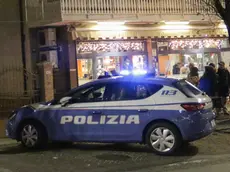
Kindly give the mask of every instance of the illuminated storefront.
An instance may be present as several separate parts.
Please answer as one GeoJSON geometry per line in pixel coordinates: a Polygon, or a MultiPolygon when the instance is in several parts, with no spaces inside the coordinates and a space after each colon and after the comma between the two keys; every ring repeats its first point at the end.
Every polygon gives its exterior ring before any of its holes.
{"type": "Polygon", "coordinates": [[[148,67],[148,61],[146,47],[146,42],[142,40],[133,40],[129,41],[128,40],[124,41],[99,41],[91,42],[93,41],[83,42],[77,42],[77,62],[78,72],[79,86],[93,79],[96,79],[98,76],[103,75],[107,72],[113,71],[114,70],[119,73],[126,72],[141,72],[146,71],[147,73],[148,67]]]}
{"type": "Polygon", "coordinates": [[[207,38],[199,39],[193,38],[195,39],[173,39],[169,40],[161,41],[158,42],[158,54],[159,70],[160,74],[165,75],[163,74],[172,75],[180,75],[183,77],[187,76],[187,75],[189,71],[188,66],[191,62],[192,63],[199,69],[201,76],[204,71],[204,67],[210,63],[214,63],[217,67],[219,61],[221,60],[221,49],[226,41],[226,39],[215,39],[207,38]]]}

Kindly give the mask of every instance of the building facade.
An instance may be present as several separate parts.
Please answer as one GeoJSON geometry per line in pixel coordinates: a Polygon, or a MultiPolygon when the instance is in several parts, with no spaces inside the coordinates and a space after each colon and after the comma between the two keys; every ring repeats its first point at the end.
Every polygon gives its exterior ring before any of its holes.
{"type": "Polygon", "coordinates": [[[12,61],[24,69],[11,74],[15,76],[18,75],[13,82],[17,82],[17,89],[12,86],[12,81],[8,80],[10,73],[0,76],[11,83],[4,84],[5,89],[3,92],[14,90],[20,93],[31,88],[34,83],[32,81],[25,81],[27,74],[24,72],[36,74],[36,64],[45,61],[49,61],[53,64],[54,78],[54,87],[55,95],[59,96],[71,88],[89,81],[96,78],[105,71],[109,71],[114,69],[120,72],[127,70],[137,72],[149,70],[156,70],[161,75],[174,75],[173,69],[176,63],[180,63],[181,68],[186,68],[179,73],[185,74],[188,63],[193,62],[202,72],[205,65],[210,62],[217,64],[219,60],[224,59],[229,65],[230,49],[227,39],[227,30],[211,9],[204,10],[204,5],[201,0],[163,0],[159,1],[153,0],[48,0],[10,0],[14,2],[0,6],[4,9],[16,9],[11,13],[15,17],[7,19],[2,18],[8,21],[20,21],[18,22],[5,22],[1,35],[3,48],[5,53],[4,58],[8,62],[4,62],[4,71],[7,65],[12,65],[12,61]],[[22,9],[22,12],[17,6],[20,1],[22,9]],[[9,48],[13,43],[15,52],[9,48]],[[11,60],[7,56],[13,56],[11,60]],[[20,19],[21,12],[23,14],[20,19]]]}

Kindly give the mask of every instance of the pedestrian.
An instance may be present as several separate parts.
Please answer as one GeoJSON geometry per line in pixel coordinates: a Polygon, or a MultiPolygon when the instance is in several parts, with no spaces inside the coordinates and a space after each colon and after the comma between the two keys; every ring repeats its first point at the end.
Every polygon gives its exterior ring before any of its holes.
{"type": "Polygon", "coordinates": [[[194,67],[196,66],[192,63],[189,64],[189,69],[190,71],[187,77],[187,80],[191,83],[196,86],[198,86],[199,80],[199,75],[198,71],[199,71],[197,67],[194,67]]]}
{"type": "Polygon", "coordinates": [[[218,95],[221,99],[221,103],[223,110],[224,114],[229,115],[226,105],[227,103],[227,98],[229,95],[230,78],[230,74],[228,70],[226,69],[225,64],[222,60],[219,64],[218,73],[217,71],[218,77],[218,95]]]}
{"type": "Polygon", "coordinates": [[[200,78],[198,88],[204,92],[210,97],[214,97],[216,95],[217,87],[217,80],[216,73],[211,66],[206,66],[205,69],[205,71],[202,77],[200,78]]]}
{"type": "Polygon", "coordinates": [[[176,63],[173,67],[173,73],[174,75],[179,74],[180,74],[180,63],[176,63]]]}
{"type": "Polygon", "coordinates": [[[215,72],[217,72],[216,65],[214,63],[210,63],[209,66],[212,67],[215,72]]]}
{"type": "Polygon", "coordinates": [[[209,66],[212,67],[212,68],[215,73],[214,77],[213,75],[214,79],[215,80],[217,81],[216,90],[215,96],[218,96],[218,84],[219,78],[217,72],[216,65],[214,63],[210,63],[209,66]]]}

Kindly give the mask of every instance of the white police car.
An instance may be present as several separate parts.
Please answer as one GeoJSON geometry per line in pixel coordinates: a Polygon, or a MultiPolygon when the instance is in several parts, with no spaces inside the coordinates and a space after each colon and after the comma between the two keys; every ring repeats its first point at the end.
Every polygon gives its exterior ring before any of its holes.
{"type": "Polygon", "coordinates": [[[7,133],[10,138],[18,140],[25,146],[29,148],[37,148],[45,145],[50,141],[90,142],[133,143],[143,143],[148,145],[156,154],[166,155],[170,154],[179,149],[183,141],[190,142],[204,137],[213,132],[215,126],[214,115],[212,111],[212,100],[195,87],[184,80],[161,78],[145,77],[119,76],[115,77],[101,79],[88,83],[70,91],[66,96],[59,100],[53,100],[49,102],[29,105],[16,110],[9,119],[7,126],[7,133]]]}

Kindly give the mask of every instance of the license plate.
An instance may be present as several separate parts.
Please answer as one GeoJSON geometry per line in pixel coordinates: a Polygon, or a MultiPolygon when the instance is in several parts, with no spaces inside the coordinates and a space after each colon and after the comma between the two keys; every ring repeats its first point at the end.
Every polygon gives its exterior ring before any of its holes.
{"type": "Polygon", "coordinates": [[[216,127],[216,123],[215,120],[212,120],[211,122],[211,126],[214,127],[216,127]]]}

